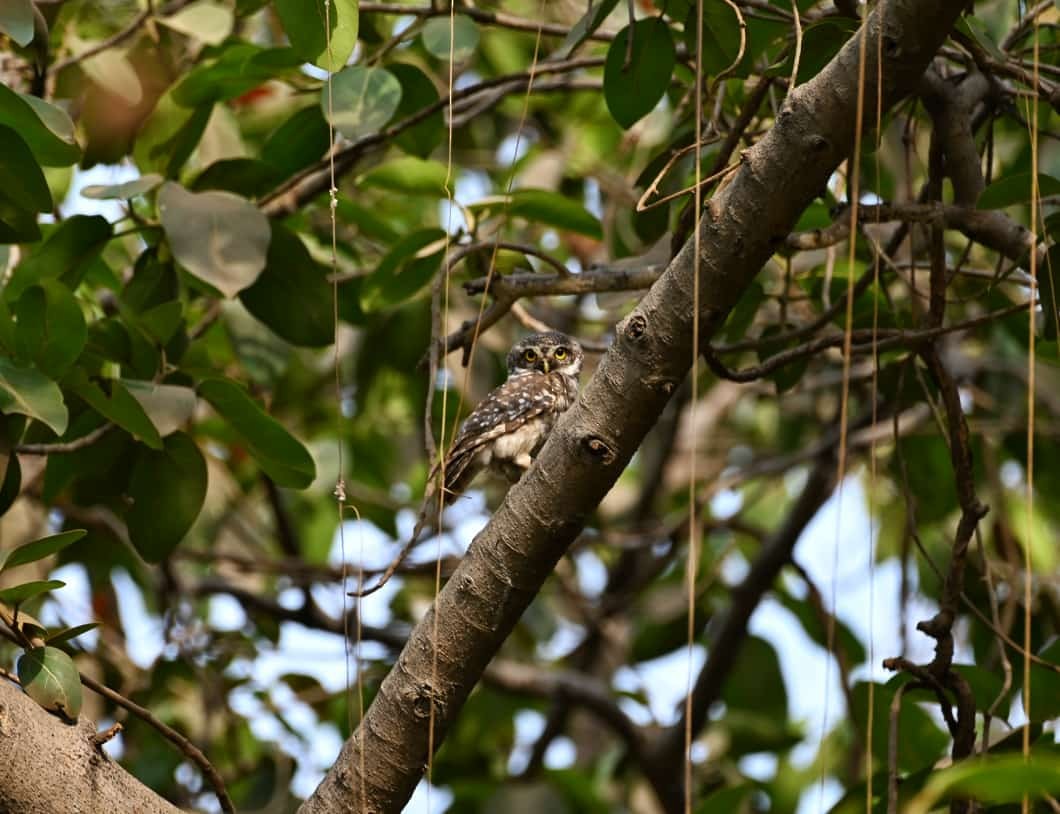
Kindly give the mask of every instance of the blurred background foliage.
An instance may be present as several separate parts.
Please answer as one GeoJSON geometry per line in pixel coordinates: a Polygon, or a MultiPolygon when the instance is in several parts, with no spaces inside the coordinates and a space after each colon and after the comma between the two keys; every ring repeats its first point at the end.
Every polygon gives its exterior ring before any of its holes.
{"type": "MultiPolygon", "coordinates": [[[[56,644],[84,672],[148,708],[208,754],[240,810],[290,811],[316,785],[434,593],[436,560],[445,575],[501,494],[491,483],[449,512],[444,536],[424,543],[388,589],[357,606],[343,594],[386,564],[411,528],[437,440],[503,377],[504,352],[519,335],[547,324],[578,336],[589,351],[587,379],[619,320],[669,260],[673,234],[688,236],[685,193],[693,180],[695,3],[515,0],[457,8],[350,0],[170,0],[8,0],[0,5],[0,452],[3,549],[70,528],[87,532],[33,567],[66,583],[8,603],[37,614],[43,632],[94,621],[100,627],[56,644]],[[348,513],[341,530],[333,489],[342,476],[348,513]],[[332,128],[337,186],[329,195],[332,128]]],[[[627,743],[544,679],[573,674],[600,687],[633,728],[651,734],[674,724],[687,674],[685,572],[691,438],[703,522],[694,632],[704,642],[768,535],[782,523],[818,453],[836,447],[844,373],[839,342],[769,369],[775,354],[845,329],[847,286],[860,279],[851,313],[860,351],[850,367],[846,520],[816,531],[773,587],[777,610],[804,639],[802,661],[781,663],[776,636],[746,637],[693,751],[696,811],[773,811],[864,808],[866,766],[876,778],[876,804],[885,810],[889,708],[899,684],[878,666],[885,655],[930,659],[930,643],[911,626],[934,611],[960,511],[938,388],[904,336],[926,324],[932,218],[865,216],[850,265],[846,240],[848,168],[823,190],[714,339],[729,368],[767,367],[746,384],[703,370],[694,417],[686,384],[505,647],[501,663],[473,695],[433,765],[434,811],[653,811],[657,804],[627,743]],[[850,581],[879,587],[874,606],[831,616],[843,587],[834,566],[871,549],[850,581]],[[829,697],[827,732],[791,694],[829,697]],[[875,355],[864,350],[873,326],[898,340],[875,355]],[[533,681],[511,681],[510,664],[531,665],[533,681]],[[836,657],[823,679],[821,647],[836,657]],[[884,653],[867,630],[901,649],[884,653]]],[[[1058,707],[1060,378],[1054,279],[1060,234],[1059,13],[1054,4],[988,0],[963,19],[932,69],[944,91],[926,87],[866,134],[859,168],[862,205],[942,201],[1031,228],[1031,172],[1039,171],[1038,282],[1042,304],[1029,326],[1030,260],[953,217],[942,232],[947,326],[977,320],[937,341],[970,425],[977,495],[991,508],[970,551],[956,660],[1001,752],[1029,725],[1035,750],[1054,755],[1058,707]],[[987,80],[960,116],[974,142],[986,190],[970,203],[937,171],[935,109],[975,74],[987,80]],[[1032,702],[1029,722],[1020,695],[1024,548],[1032,559],[1032,702]],[[1028,490],[1027,396],[1029,339],[1035,335],[1034,487],[1028,490]]],[[[847,2],[705,2],[703,175],[726,168],[767,132],[791,87],[816,75],[857,28],[847,2]]],[[[218,809],[200,771],[144,722],[88,692],[85,714],[126,726],[110,749],[144,783],[180,805],[218,809]]],[[[932,695],[902,704],[897,762],[905,796],[957,793],[968,778],[929,784],[951,741],[932,695]]],[[[1017,801],[1026,781],[1001,765],[991,800],[1017,801]]],[[[26,644],[12,628],[11,661],[26,644]]]]}

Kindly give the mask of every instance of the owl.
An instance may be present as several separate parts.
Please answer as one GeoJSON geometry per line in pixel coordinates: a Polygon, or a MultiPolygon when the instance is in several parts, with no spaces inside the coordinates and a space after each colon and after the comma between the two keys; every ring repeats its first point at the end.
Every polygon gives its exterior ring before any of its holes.
{"type": "MultiPolygon", "coordinates": [[[[462,493],[479,473],[487,469],[502,475],[514,484],[530,466],[533,458],[543,445],[560,415],[574,403],[578,390],[578,380],[583,360],[583,350],[575,340],[558,331],[531,334],[513,346],[507,357],[508,380],[488,394],[463,423],[445,459],[443,487],[446,504],[462,493]]],[[[432,477],[443,467],[436,466],[432,477]]]]}

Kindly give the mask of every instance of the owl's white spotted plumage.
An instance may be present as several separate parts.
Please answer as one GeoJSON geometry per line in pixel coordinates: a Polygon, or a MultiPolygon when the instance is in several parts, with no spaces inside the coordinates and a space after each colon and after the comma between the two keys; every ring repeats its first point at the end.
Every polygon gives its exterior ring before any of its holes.
{"type": "Polygon", "coordinates": [[[445,459],[444,474],[445,501],[449,502],[463,491],[482,470],[489,469],[503,475],[513,482],[526,470],[547,438],[559,416],[573,404],[578,392],[578,381],[584,353],[575,340],[559,332],[545,332],[527,336],[513,347],[507,357],[508,379],[484,398],[463,423],[445,459]]]}
{"type": "MultiPolygon", "coordinates": [[[[513,483],[530,467],[533,458],[544,444],[560,415],[574,403],[578,392],[578,381],[584,353],[576,341],[558,331],[528,335],[512,348],[507,357],[508,379],[484,398],[463,423],[442,465],[435,465],[428,482],[444,479],[441,502],[448,504],[461,494],[479,473],[487,469],[500,473],[513,483]]],[[[440,506],[437,491],[427,497],[411,537],[387,568],[374,586],[349,593],[364,598],[384,586],[420,538],[421,532],[436,519],[440,506]]]]}

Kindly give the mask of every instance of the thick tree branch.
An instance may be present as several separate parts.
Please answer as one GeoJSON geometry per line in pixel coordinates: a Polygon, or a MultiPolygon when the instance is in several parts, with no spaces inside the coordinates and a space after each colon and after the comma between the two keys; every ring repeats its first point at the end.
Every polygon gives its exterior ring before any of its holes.
{"type": "MultiPolygon", "coordinates": [[[[429,758],[429,744],[440,745],[475,683],[604,495],[609,491],[689,368],[694,348],[710,338],[803,211],[850,152],[855,136],[860,34],[856,34],[814,79],[792,91],[782,106],[775,127],[749,151],[730,183],[711,201],[700,228],[699,257],[688,242],[632,314],[617,327],[616,339],[573,408],[563,416],[530,471],[513,487],[485,530],[474,539],[463,561],[415,629],[357,731],[349,738],[328,775],[299,812],[396,812],[409,799],[429,758]],[[693,276],[700,275],[701,336],[693,338],[693,276]]],[[[867,17],[865,94],[874,99],[878,86],[876,42],[882,43],[882,95],[887,109],[912,90],[967,0],[890,0],[867,17]]]]}
{"type": "Polygon", "coordinates": [[[0,811],[22,814],[72,814],[76,812],[112,812],[135,811],[144,814],[180,814],[180,810],[156,794],[98,749],[93,740],[97,729],[83,718],[74,727],[47,712],[12,683],[0,680],[0,811]]]}

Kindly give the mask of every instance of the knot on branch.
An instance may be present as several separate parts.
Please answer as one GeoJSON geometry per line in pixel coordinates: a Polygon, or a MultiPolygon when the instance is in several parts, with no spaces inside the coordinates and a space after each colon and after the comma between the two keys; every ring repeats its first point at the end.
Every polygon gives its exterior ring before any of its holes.
{"type": "Polygon", "coordinates": [[[830,143],[827,138],[820,134],[812,134],[807,142],[810,149],[816,152],[826,152],[830,147],[830,143]]]}
{"type": "Polygon", "coordinates": [[[606,466],[614,463],[617,458],[617,454],[612,444],[596,435],[587,435],[581,439],[580,446],[592,459],[606,466]]]}
{"type": "Polygon", "coordinates": [[[647,320],[642,314],[634,313],[627,320],[623,328],[623,335],[632,342],[638,342],[646,336],[648,328],[647,320]]]}
{"type": "Polygon", "coordinates": [[[429,719],[433,705],[436,714],[444,716],[443,705],[440,697],[428,682],[421,682],[409,691],[412,711],[417,718],[424,720],[429,719]]]}

